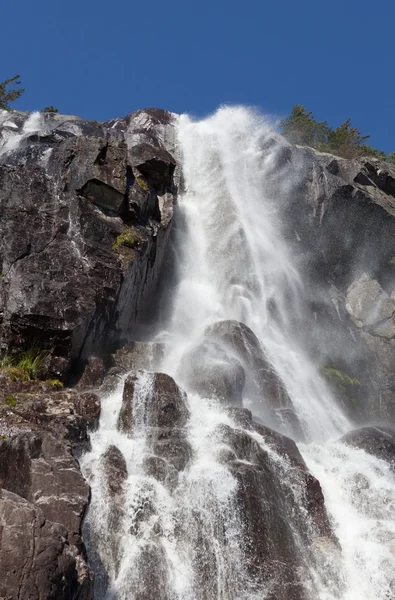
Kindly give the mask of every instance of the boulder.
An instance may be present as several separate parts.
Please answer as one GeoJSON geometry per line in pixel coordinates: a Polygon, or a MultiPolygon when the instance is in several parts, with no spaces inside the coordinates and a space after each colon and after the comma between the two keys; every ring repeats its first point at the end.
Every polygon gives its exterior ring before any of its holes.
{"type": "Polygon", "coordinates": [[[149,183],[155,191],[160,194],[164,193],[172,187],[172,179],[176,164],[175,160],[170,153],[165,150],[146,143],[142,143],[131,147],[129,151],[129,161],[132,166],[136,168],[149,183]]]}
{"type": "Polygon", "coordinates": [[[210,341],[204,341],[197,347],[185,354],[180,366],[180,377],[188,390],[203,397],[216,399],[226,406],[242,406],[242,396],[245,380],[244,370],[239,360],[230,355],[217,344],[210,341]]]}
{"type": "Polygon", "coordinates": [[[156,342],[147,342],[135,341],[126,346],[118,349],[112,356],[113,365],[120,368],[124,372],[143,369],[144,370],[154,371],[158,369],[164,356],[165,350],[165,344],[156,342]]]}
{"type": "Polygon", "coordinates": [[[254,408],[255,412],[261,405],[263,414],[272,426],[288,429],[296,435],[303,438],[303,432],[293,408],[291,400],[280,378],[274,369],[265,353],[264,349],[255,335],[249,327],[237,321],[227,320],[215,323],[207,327],[205,331],[205,337],[219,345],[232,356],[236,357],[243,366],[246,376],[245,394],[254,400],[254,408]]]}
{"type": "Polygon", "coordinates": [[[77,460],[71,454],[70,447],[63,442],[55,439],[51,434],[42,431],[28,432],[22,430],[0,441],[0,487],[21,496],[42,510],[44,516],[47,520],[60,524],[67,529],[69,542],[81,548],[81,526],[90,498],[90,489],[81,474],[77,460]]]}
{"type": "Polygon", "coordinates": [[[395,469],[395,432],[394,430],[384,426],[379,426],[375,427],[371,426],[369,427],[365,427],[352,431],[343,436],[340,441],[346,444],[363,450],[368,453],[373,455],[378,458],[387,462],[394,471],[395,469]]]}
{"type": "Polygon", "coordinates": [[[0,593],[2,597],[49,598],[78,598],[89,599],[93,597],[93,579],[86,562],[86,554],[81,532],[83,520],[90,498],[90,490],[82,476],[78,463],[71,453],[70,445],[54,438],[51,434],[40,428],[35,428],[31,431],[14,426],[0,441],[0,509],[3,531],[0,541],[0,558],[1,572],[8,574],[0,583],[0,593]],[[14,596],[14,587],[19,586],[19,592],[14,596]]]}
{"type": "Polygon", "coordinates": [[[374,280],[365,273],[348,288],[346,298],[346,307],[352,319],[356,326],[370,332],[371,334],[390,339],[395,336],[395,303],[382,288],[378,281],[374,280]]]}
{"type": "Polygon", "coordinates": [[[118,428],[128,435],[145,435],[150,454],[145,461],[148,474],[172,488],[177,484],[178,472],[183,471],[191,458],[192,452],[185,435],[185,429],[189,416],[186,393],[181,390],[170,376],[162,373],[147,373],[143,371],[130,374],[125,381],[122,404],[119,415],[118,428]]]}
{"type": "Polygon", "coordinates": [[[123,399],[119,417],[118,426],[121,431],[130,434],[137,428],[144,426],[160,429],[184,428],[190,414],[186,404],[186,394],[181,390],[170,376],[162,373],[146,373],[139,371],[128,376],[124,385],[123,399]]]}
{"type": "Polygon", "coordinates": [[[105,369],[103,361],[99,358],[94,356],[90,356],[88,360],[83,372],[82,376],[78,382],[77,387],[82,388],[87,388],[100,387],[103,382],[105,373],[105,369]]]}

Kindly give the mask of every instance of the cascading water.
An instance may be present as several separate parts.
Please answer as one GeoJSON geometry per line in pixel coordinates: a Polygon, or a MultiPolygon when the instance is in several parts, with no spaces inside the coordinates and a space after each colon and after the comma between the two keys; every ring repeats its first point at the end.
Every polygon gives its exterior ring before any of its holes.
{"type": "MultiPolygon", "coordinates": [[[[206,120],[195,122],[183,115],[178,122],[178,137],[185,188],[180,198],[176,240],[177,284],[172,293],[172,315],[155,341],[165,343],[165,356],[159,370],[173,377],[188,393],[188,417],[185,440],[180,442],[191,457],[173,485],[165,485],[150,474],[147,464],[155,452],[148,428],[147,406],[154,401],[155,375],[139,371],[134,386],[134,426],[131,438],[117,425],[122,402],[123,379],[115,392],[104,398],[100,430],[92,435],[92,450],[81,462],[92,486],[92,504],[86,524],[90,547],[94,548],[98,581],[95,597],[138,600],[153,598],[175,600],[256,600],[270,596],[270,585],[253,580],[246,566],[243,518],[237,502],[238,480],[220,458],[230,449],[217,433],[220,428],[241,428],[218,400],[196,391],[187,375],[189,354],[201,343],[209,327],[221,320],[241,321],[254,332],[288,393],[305,441],[299,446],[310,470],[320,480],[340,550],[329,544],[312,554],[296,528],[291,525],[293,541],[305,567],[305,598],[325,600],[389,600],[394,595],[395,549],[395,525],[392,517],[395,501],[395,479],[385,462],[335,441],[352,428],[317,371],[293,339],[290,315],[303,306],[303,286],[281,234],[275,172],[276,160],[270,142],[273,133],[262,118],[243,108],[225,108],[206,120]],[[104,480],[106,457],[114,445],[124,455],[124,490],[110,497],[104,480]]],[[[293,496],[295,519],[309,521],[302,508],[301,490],[292,465],[273,451],[262,433],[247,434],[265,451],[282,482],[287,497],[293,496]]],[[[293,434],[287,422],[276,422],[266,400],[247,388],[242,403],[266,424],[293,434]]],[[[209,357],[221,364],[221,355],[209,357]]]]}
{"type": "Polygon", "coordinates": [[[43,120],[41,112],[34,112],[29,115],[24,124],[21,131],[16,133],[17,127],[13,122],[8,111],[2,111],[0,115],[0,123],[3,127],[4,131],[8,131],[10,135],[3,140],[0,140],[0,155],[16,150],[22,144],[24,139],[28,137],[32,134],[41,131],[43,127],[43,120]]]}

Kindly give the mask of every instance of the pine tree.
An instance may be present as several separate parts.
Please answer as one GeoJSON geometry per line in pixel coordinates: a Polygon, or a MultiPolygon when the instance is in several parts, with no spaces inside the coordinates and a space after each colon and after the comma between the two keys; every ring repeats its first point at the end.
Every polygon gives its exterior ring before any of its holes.
{"type": "Polygon", "coordinates": [[[20,80],[19,82],[20,75],[15,75],[13,78],[7,79],[0,83],[0,109],[5,110],[10,110],[9,104],[17,100],[24,92],[24,88],[14,89],[8,90],[7,88],[11,86],[20,85],[20,80]]]}

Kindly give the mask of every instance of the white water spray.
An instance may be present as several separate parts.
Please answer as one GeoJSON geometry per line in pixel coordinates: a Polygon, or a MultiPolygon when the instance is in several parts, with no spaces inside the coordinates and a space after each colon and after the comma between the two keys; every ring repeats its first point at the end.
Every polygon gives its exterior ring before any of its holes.
{"type": "MultiPolygon", "coordinates": [[[[20,147],[25,139],[34,133],[40,132],[43,128],[44,124],[42,114],[38,111],[30,114],[24,124],[20,133],[15,133],[12,120],[8,112],[4,115],[1,115],[5,118],[7,115],[9,122],[9,127],[10,135],[2,142],[0,142],[0,155],[13,151],[20,147]]],[[[7,121],[2,123],[3,127],[7,125],[7,121]]]]}

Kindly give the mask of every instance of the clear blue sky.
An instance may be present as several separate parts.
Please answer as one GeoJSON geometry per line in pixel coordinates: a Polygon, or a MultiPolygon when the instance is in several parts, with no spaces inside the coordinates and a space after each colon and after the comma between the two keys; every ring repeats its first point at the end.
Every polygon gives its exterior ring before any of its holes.
{"type": "Polygon", "coordinates": [[[387,151],[395,150],[395,0],[276,0],[201,0],[197,2],[174,0],[94,0],[10,0],[1,6],[1,50],[0,81],[19,72],[27,92],[14,106],[23,110],[39,109],[51,104],[63,112],[101,120],[124,115],[140,108],[153,106],[200,116],[212,112],[223,103],[254,105],[264,112],[285,116],[295,103],[304,104],[319,119],[337,126],[349,116],[362,133],[371,134],[370,143],[387,151]]]}

